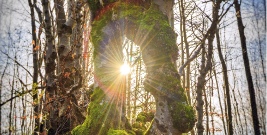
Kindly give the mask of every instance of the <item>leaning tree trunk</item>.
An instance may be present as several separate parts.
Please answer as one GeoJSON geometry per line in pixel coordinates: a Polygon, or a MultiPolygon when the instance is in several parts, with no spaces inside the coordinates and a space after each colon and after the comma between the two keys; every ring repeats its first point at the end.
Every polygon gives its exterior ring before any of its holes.
{"type": "Polygon", "coordinates": [[[193,108],[189,105],[185,94],[180,83],[180,78],[177,71],[175,62],[177,58],[176,34],[171,27],[169,22],[171,15],[169,9],[173,7],[167,2],[160,0],[151,3],[147,1],[146,2],[140,1],[130,2],[101,3],[94,1],[90,1],[89,5],[93,13],[95,14],[92,26],[91,38],[94,46],[95,84],[95,89],[92,98],[92,102],[89,104],[87,117],[84,123],[73,130],[71,134],[107,134],[109,131],[113,133],[123,129],[128,129],[132,128],[128,125],[124,115],[121,110],[122,103],[121,100],[125,95],[121,94],[124,88],[122,84],[123,77],[118,73],[119,67],[123,62],[122,45],[124,36],[131,40],[136,44],[140,46],[142,55],[146,68],[147,74],[144,84],[146,90],[152,93],[156,101],[156,110],[154,120],[147,134],[164,135],[174,134],[178,135],[184,132],[188,132],[193,128],[195,121],[195,116],[193,108]]]}

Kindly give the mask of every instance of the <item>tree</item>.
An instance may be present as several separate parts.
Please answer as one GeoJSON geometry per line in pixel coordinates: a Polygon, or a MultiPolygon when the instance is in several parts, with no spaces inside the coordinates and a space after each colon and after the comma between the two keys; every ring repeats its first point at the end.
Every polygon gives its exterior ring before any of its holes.
{"type": "MultiPolygon", "coordinates": [[[[234,1],[212,0],[205,1],[199,0],[180,0],[176,1],[168,0],[86,0],[56,0],[52,1],[44,0],[1,0],[0,5],[0,40],[0,70],[1,74],[0,85],[0,134],[72,134],[134,134],[180,134],[188,131],[193,127],[195,120],[193,108],[197,108],[198,120],[195,130],[200,134],[236,134],[253,133],[252,118],[251,112],[245,110],[252,108],[248,102],[250,93],[242,88],[248,83],[242,79],[243,66],[239,62],[243,53],[240,48],[236,46],[236,36],[232,36],[238,31],[234,12],[230,12],[234,1]],[[131,74],[123,75],[119,72],[121,65],[125,62],[131,66],[131,74]],[[176,68],[180,66],[179,75],[176,68]],[[214,42],[215,35],[218,42],[214,42]],[[220,36],[216,32],[220,31],[220,36]]],[[[266,79],[265,74],[265,29],[260,29],[262,24],[266,23],[264,18],[265,0],[260,0],[258,4],[254,1],[244,1],[241,8],[243,12],[252,11],[242,17],[246,30],[248,56],[252,63],[250,68],[255,87],[255,100],[257,107],[260,132],[265,134],[265,118],[266,113],[264,91],[266,79]]]]}
{"type": "MultiPolygon", "coordinates": [[[[38,69],[39,71],[38,62],[38,47],[40,47],[40,46],[37,41],[36,32],[35,18],[34,5],[36,2],[33,4],[31,0],[28,0],[29,8],[30,6],[31,17],[31,21],[32,29],[31,33],[32,37],[32,41],[33,61],[33,81],[32,85],[33,93],[33,101],[37,103],[35,104],[34,107],[34,115],[37,116],[38,116],[40,110],[39,109],[39,103],[36,102],[38,101],[38,93],[36,89],[36,87],[38,79],[38,69]]],[[[34,130],[36,135],[38,131],[39,133],[40,121],[38,117],[35,117],[35,126],[36,128],[34,130]]]]}
{"type": "Polygon", "coordinates": [[[101,3],[101,1],[90,1],[89,5],[92,10],[94,17],[94,21],[92,24],[91,38],[95,49],[94,53],[95,75],[95,88],[91,103],[88,108],[87,118],[83,124],[75,128],[72,132],[74,134],[104,134],[118,132],[125,132],[121,129],[131,130],[123,113],[120,113],[121,99],[126,95],[121,95],[122,87],[120,83],[122,78],[118,72],[118,67],[122,62],[122,51],[121,46],[123,39],[123,35],[141,47],[142,52],[142,57],[146,66],[147,75],[144,84],[146,90],[152,93],[156,101],[156,108],[155,117],[150,129],[147,133],[154,134],[178,134],[190,131],[194,125],[195,119],[194,110],[189,104],[180,83],[180,78],[175,67],[177,56],[176,36],[169,23],[171,17],[170,10],[174,2],[170,1],[166,2],[157,0],[155,1],[132,1],[110,3],[112,2],[101,3]]]}
{"type": "Polygon", "coordinates": [[[216,31],[216,36],[217,46],[219,58],[220,59],[223,71],[222,70],[223,74],[223,77],[225,90],[227,102],[227,119],[228,129],[228,133],[231,135],[233,135],[233,132],[232,117],[231,105],[230,94],[229,82],[228,79],[227,66],[224,60],[221,49],[221,45],[220,41],[219,30],[216,31]]]}
{"type": "Polygon", "coordinates": [[[82,113],[84,110],[80,108],[79,109],[78,100],[81,95],[79,91],[82,87],[83,83],[83,78],[87,77],[82,72],[82,51],[83,33],[81,29],[84,25],[82,24],[83,18],[81,9],[85,4],[81,1],[67,1],[68,6],[67,11],[64,11],[64,1],[60,0],[55,0],[54,5],[55,3],[56,25],[53,21],[54,17],[50,15],[54,13],[50,9],[50,5],[49,1],[43,0],[42,3],[45,18],[44,19],[44,24],[46,40],[46,51],[45,55],[46,59],[45,67],[46,73],[46,99],[44,113],[48,116],[44,128],[48,130],[48,134],[66,134],[72,129],[83,121],[84,117],[82,113]],[[66,16],[68,12],[68,18],[66,16]]]}
{"type": "Polygon", "coordinates": [[[204,128],[202,124],[203,118],[203,106],[204,104],[203,97],[202,97],[205,84],[206,80],[205,79],[207,74],[210,69],[211,71],[212,66],[213,46],[213,42],[215,35],[217,27],[218,22],[219,24],[220,18],[219,11],[222,1],[223,0],[218,0],[220,1],[213,2],[212,11],[212,20],[209,18],[208,18],[211,22],[211,24],[201,40],[200,44],[198,48],[192,56],[180,67],[179,72],[181,74],[183,74],[182,69],[186,66],[193,60],[197,57],[200,51],[202,52],[201,57],[200,75],[198,76],[197,81],[196,91],[197,95],[196,96],[197,104],[196,108],[198,117],[196,125],[198,134],[203,134],[204,128]],[[206,41],[208,42],[207,45],[207,55],[206,53],[206,49],[205,45],[206,41]]]}
{"type": "Polygon", "coordinates": [[[247,83],[248,83],[248,87],[250,99],[252,115],[253,120],[254,132],[256,134],[260,134],[260,129],[259,125],[258,114],[256,102],[255,90],[254,89],[252,77],[250,67],[248,55],[246,43],[246,39],[244,31],[244,27],[245,28],[242,21],[240,5],[241,4],[237,1],[239,0],[234,0],[234,2],[236,14],[237,23],[239,32],[241,45],[242,49],[242,54],[245,68],[247,83]]]}

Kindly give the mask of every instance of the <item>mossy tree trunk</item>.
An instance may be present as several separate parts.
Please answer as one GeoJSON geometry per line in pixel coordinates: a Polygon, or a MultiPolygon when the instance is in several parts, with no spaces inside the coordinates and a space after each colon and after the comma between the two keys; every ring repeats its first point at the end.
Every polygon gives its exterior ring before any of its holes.
{"type": "Polygon", "coordinates": [[[144,1],[125,2],[105,3],[102,6],[100,2],[90,1],[91,9],[99,10],[101,11],[92,11],[95,15],[92,25],[91,39],[95,50],[94,54],[95,76],[95,88],[91,103],[88,108],[88,112],[87,117],[84,123],[73,130],[71,134],[107,134],[112,129],[118,130],[127,129],[129,134],[130,128],[124,115],[121,110],[121,104],[122,100],[125,95],[121,94],[124,88],[122,81],[124,77],[119,74],[119,67],[123,61],[122,46],[123,38],[126,37],[131,40],[136,44],[140,46],[147,73],[146,78],[144,82],[145,90],[151,92],[156,100],[156,108],[155,117],[151,127],[146,134],[166,135],[173,134],[177,135],[189,131],[193,128],[195,121],[195,116],[193,108],[189,105],[184,91],[180,84],[180,78],[176,69],[176,64],[178,49],[176,45],[176,35],[169,23],[171,19],[171,15],[168,10],[172,7],[172,3],[166,2],[162,0],[157,0],[153,1],[144,1]]]}

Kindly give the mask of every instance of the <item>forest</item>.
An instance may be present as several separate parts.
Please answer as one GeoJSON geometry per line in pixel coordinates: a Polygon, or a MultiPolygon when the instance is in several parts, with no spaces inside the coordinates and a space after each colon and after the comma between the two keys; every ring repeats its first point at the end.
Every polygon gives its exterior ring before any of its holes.
{"type": "Polygon", "coordinates": [[[0,135],[266,135],[266,0],[261,0],[0,0],[0,135]]]}

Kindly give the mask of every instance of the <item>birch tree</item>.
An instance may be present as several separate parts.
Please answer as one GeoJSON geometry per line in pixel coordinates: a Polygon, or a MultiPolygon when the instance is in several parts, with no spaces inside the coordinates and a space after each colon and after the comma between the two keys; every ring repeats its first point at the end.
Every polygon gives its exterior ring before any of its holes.
{"type": "Polygon", "coordinates": [[[81,63],[83,35],[82,29],[84,25],[82,23],[83,19],[82,8],[84,5],[84,1],[67,1],[67,10],[65,11],[64,1],[60,0],[55,0],[54,2],[55,12],[51,12],[51,4],[49,1],[43,0],[42,5],[45,17],[44,22],[46,37],[46,83],[46,98],[45,109],[44,111],[48,119],[46,120],[45,129],[48,129],[48,134],[66,134],[77,125],[81,123],[85,119],[82,113],[83,109],[79,108],[78,101],[79,97],[81,96],[79,91],[82,86],[84,75],[80,74],[82,73],[81,63]],[[54,13],[56,14],[56,19],[51,15],[54,13]],[[54,23],[53,21],[54,19],[58,20],[54,23]]]}

